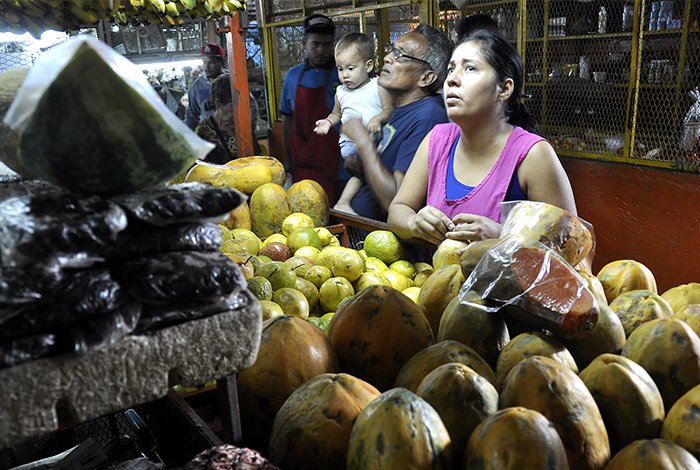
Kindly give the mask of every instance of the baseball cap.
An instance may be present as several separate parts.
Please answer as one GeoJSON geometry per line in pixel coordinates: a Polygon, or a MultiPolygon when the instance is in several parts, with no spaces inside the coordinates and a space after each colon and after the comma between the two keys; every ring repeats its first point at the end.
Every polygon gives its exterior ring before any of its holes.
{"type": "Polygon", "coordinates": [[[303,25],[305,34],[308,33],[334,34],[336,29],[334,24],[332,20],[328,17],[324,15],[318,14],[314,14],[309,16],[304,20],[303,25]]]}
{"type": "Polygon", "coordinates": [[[212,43],[208,43],[203,46],[200,50],[201,55],[205,56],[209,56],[218,57],[224,60],[225,56],[225,52],[224,48],[216,44],[212,43]]]}

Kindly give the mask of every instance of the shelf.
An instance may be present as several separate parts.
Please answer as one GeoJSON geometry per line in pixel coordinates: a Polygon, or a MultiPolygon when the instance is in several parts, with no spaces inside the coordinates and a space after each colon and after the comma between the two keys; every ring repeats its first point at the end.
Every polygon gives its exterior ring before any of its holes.
{"type": "MultiPolygon", "coordinates": [[[[604,34],[590,33],[591,34],[578,35],[556,36],[547,36],[548,41],[552,42],[567,41],[590,40],[597,40],[620,39],[632,39],[632,33],[608,33],[604,34]]],[[[545,38],[535,38],[541,41],[545,38]]],[[[526,39],[529,41],[535,40],[534,38],[532,39],[526,39]]]]}
{"type": "Polygon", "coordinates": [[[675,83],[640,83],[639,86],[640,89],[650,89],[663,90],[674,91],[676,87],[675,83]]]}
{"type": "Polygon", "coordinates": [[[683,30],[681,29],[673,29],[669,30],[651,30],[653,31],[644,30],[640,33],[642,37],[647,36],[663,36],[678,35],[682,34],[683,30]]]}

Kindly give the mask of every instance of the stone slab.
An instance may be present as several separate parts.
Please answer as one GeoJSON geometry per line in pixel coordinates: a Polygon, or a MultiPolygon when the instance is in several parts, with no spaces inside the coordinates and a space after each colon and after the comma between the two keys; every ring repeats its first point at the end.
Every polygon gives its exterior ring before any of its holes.
{"type": "Polygon", "coordinates": [[[163,397],[171,385],[195,386],[239,371],[251,366],[257,357],[262,331],[262,315],[260,303],[246,290],[242,290],[241,308],[159,330],[152,335],[131,335],[112,345],[83,354],[70,354],[33,361],[0,371],[0,448],[8,447],[28,438],[55,431],[58,425],[56,406],[59,402],[68,407],[75,422],[82,422],[163,397]]]}

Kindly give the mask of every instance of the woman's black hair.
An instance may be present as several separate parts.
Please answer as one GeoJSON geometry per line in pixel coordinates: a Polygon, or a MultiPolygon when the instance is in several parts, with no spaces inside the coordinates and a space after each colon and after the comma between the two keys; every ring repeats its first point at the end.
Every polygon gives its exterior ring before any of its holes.
{"type": "Polygon", "coordinates": [[[211,86],[211,92],[212,100],[217,108],[232,102],[232,96],[230,80],[230,74],[222,74],[214,80],[211,86]]]}
{"type": "Polygon", "coordinates": [[[522,91],[524,83],[523,72],[523,62],[517,50],[505,39],[500,34],[487,30],[477,30],[463,39],[460,43],[476,41],[483,44],[480,50],[482,55],[496,73],[498,82],[503,83],[507,78],[511,78],[514,83],[513,92],[506,102],[506,114],[508,123],[522,128],[530,132],[540,134],[539,126],[537,121],[522,101],[522,91]]]}

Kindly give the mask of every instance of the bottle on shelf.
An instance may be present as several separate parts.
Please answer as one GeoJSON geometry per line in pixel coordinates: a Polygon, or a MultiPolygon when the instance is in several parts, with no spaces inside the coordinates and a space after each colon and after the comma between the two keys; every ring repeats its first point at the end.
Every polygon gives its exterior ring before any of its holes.
{"type": "Polygon", "coordinates": [[[605,34],[607,31],[607,10],[605,6],[600,6],[600,8],[598,14],[598,27],[597,29],[599,34],[605,34]]]}
{"type": "Polygon", "coordinates": [[[634,14],[634,5],[628,3],[623,5],[622,22],[622,30],[626,32],[632,30],[634,14]]]}

